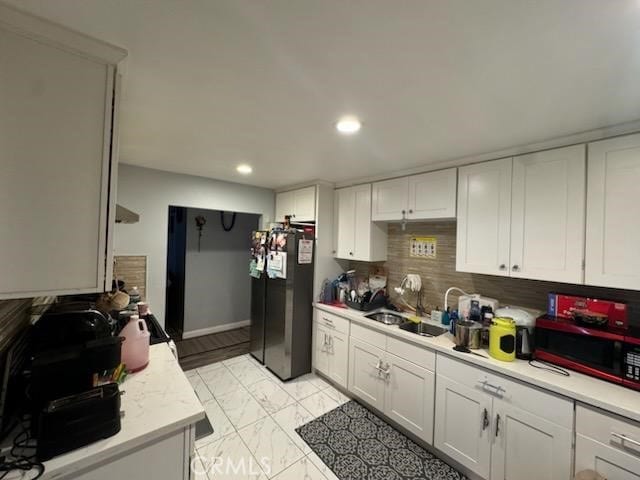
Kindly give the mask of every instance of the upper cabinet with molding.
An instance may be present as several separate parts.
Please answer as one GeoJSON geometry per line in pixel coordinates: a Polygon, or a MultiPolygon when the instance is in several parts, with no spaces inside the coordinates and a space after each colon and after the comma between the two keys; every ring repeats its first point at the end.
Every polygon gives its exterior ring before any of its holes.
{"type": "Polygon", "coordinates": [[[312,222],[316,220],[316,187],[313,186],[291,191],[283,192],[276,194],[275,221],[282,222],[286,216],[290,216],[293,223],[302,222],[312,222]]]}
{"type": "Polygon", "coordinates": [[[334,228],[336,232],[335,241],[335,257],[339,258],[364,261],[384,261],[387,257],[387,232],[386,225],[372,222],[371,217],[371,185],[367,184],[335,190],[334,211],[335,211],[334,228]]]}
{"type": "Polygon", "coordinates": [[[380,221],[424,220],[454,218],[456,214],[456,184],[457,168],[432,172],[373,183],[372,206],[372,220],[380,221]]]}
{"type": "Polygon", "coordinates": [[[583,261],[585,218],[585,146],[579,145],[468,166],[459,169],[457,244],[456,269],[460,271],[573,283],[583,283],[583,261]]]}
{"type": "Polygon", "coordinates": [[[640,290],[640,255],[637,250],[640,237],[640,202],[638,198],[638,187],[640,183],[640,134],[636,134],[597,142],[589,144],[587,203],[586,258],[586,269],[585,284],[593,285],[640,290]]]}
{"type": "Polygon", "coordinates": [[[0,99],[0,162],[2,169],[0,185],[0,263],[5,274],[0,277],[0,298],[12,298],[100,292],[111,288],[112,248],[111,243],[117,170],[117,63],[126,56],[126,51],[0,4],[0,81],[3,93],[0,99]]]}

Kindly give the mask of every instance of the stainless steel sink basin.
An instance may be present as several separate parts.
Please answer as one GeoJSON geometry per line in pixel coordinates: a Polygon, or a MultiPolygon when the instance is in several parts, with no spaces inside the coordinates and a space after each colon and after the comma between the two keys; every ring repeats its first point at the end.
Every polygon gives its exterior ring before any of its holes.
{"type": "Polygon", "coordinates": [[[429,337],[435,337],[443,334],[449,331],[445,328],[434,325],[423,323],[417,323],[408,321],[399,325],[399,328],[406,331],[419,335],[429,337]]]}
{"type": "Polygon", "coordinates": [[[406,321],[404,317],[393,313],[381,312],[376,312],[364,316],[365,317],[387,325],[398,325],[406,321]]]}

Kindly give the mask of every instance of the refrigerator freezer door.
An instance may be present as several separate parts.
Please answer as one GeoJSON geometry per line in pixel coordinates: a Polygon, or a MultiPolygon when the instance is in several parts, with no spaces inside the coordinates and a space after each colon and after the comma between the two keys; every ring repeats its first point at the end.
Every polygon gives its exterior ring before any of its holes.
{"type": "Polygon", "coordinates": [[[266,280],[266,275],[264,274],[259,278],[251,278],[251,301],[250,316],[251,320],[250,333],[250,351],[251,355],[264,365],[265,331],[265,323],[266,289],[267,285],[266,280]]]}

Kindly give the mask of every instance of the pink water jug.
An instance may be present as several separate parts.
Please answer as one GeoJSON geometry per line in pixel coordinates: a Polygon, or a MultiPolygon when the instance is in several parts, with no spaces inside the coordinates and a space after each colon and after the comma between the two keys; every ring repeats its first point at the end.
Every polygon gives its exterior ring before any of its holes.
{"type": "Polygon", "coordinates": [[[137,315],[132,315],[128,323],[121,331],[120,336],[124,338],[121,353],[122,363],[124,363],[128,372],[136,372],[145,368],[149,362],[150,335],[145,321],[140,319],[137,315]]]}

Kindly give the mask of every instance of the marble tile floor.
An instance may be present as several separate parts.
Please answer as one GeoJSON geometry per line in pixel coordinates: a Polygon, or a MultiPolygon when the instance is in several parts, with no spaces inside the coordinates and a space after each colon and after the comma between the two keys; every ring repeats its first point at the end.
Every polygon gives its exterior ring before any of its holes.
{"type": "Polygon", "coordinates": [[[348,398],[317,375],[309,374],[284,383],[248,354],[246,354],[185,372],[202,403],[214,429],[214,434],[196,441],[195,479],[200,480],[245,479],[268,480],[339,480],[296,433],[295,429],[346,402],[348,398]]]}

